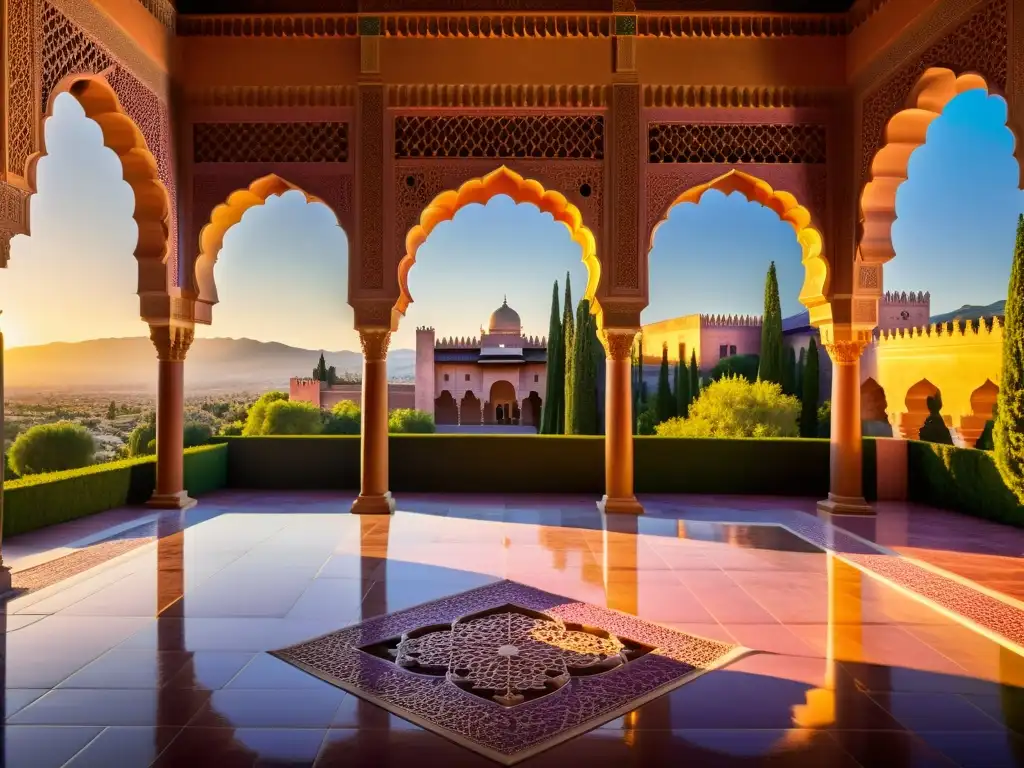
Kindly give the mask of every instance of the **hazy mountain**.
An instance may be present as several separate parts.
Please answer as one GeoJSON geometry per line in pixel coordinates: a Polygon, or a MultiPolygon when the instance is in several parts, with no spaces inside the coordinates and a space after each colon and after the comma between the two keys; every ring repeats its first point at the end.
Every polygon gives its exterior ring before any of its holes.
{"type": "Polygon", "coordinates": [[[929,320],[933,323],[938,323],[949,322],[955,320],[977,320],[983,318],[989,318],[995,316],[1003,316],[1005,312],[1005,300],[1000,300],[985,306],[975,305],[964,305],[954,311],[932,316],[929,320]]]}
{"type": "MultiPolygon", "coordinates": [[[[156,352],[149,338],[100,339],[74,343],[55,343],[6,350],[4,372],[7,391],[28,390],[48,392],[77,391],[145,392],[155,390],[157,366],[156,352]]],[[[292,376],[310,376],[319,358],[320,350],[301,349],[274,342],[261,342],[248,339],[196,339],[191,348],[185,365],[186,387],[188,392],[227,391],[261,392],[271,388],[287,389],[288,381],[292,376]]],[[[388,353],[388,372],[393,379],[408,379],[414,375],[414,350],[398,349],[388,353]]],[[[359,373],[363,358],[359,352],[347,351],[324,352],[327,365],[334,365],[339,373],[359,373]]]]}

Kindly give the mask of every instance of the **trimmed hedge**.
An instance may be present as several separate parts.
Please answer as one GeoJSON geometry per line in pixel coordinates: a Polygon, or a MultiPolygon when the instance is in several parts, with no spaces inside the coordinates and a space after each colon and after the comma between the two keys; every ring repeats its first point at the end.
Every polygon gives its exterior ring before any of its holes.
{"type": "Polygon", "coordinates": [[[908,496],[910,500],[1024,528],[1024,509],[1006,486],[995,464],[993,453],[985,451],[911,440],[908,444],[908,496]]]}
{"type": "MultiPolygon", "coordinates": [[[[154,491],[156,475],[155,456],[146,456],[66,471],[33,475],[4,483],[3,512],[3,536],[11,536],[130,504],[143,504],[154,491]]],[[[207,445],[186,450],[184,459],[185,485],[194,497],[225,486],[227,479],[228,449],[223,445],[207,445]]]]}
{"type": "MultiPolygon", "coordinates": [[[[392,435],[389,441],[390,487],[393,492],[512,493],[575,493],[600,495],[604,489],[604,436],[437,434],[433,435],[392,435]]],[[[635,437],[635,485],[637,493],[719,493],[808,496],[824,498],[828,491],[829,443],[824,439],[703,439],[635,437]]],[[[322,436],[218,437],[214,441],[228,443],[228,487],[255,489],[326,489],[353,490],[359,488],[359,436],[322,436]]],[[[874,440],[864,440],[864,489],[869,498],[875,498],[876,474],[874,440]]]]}

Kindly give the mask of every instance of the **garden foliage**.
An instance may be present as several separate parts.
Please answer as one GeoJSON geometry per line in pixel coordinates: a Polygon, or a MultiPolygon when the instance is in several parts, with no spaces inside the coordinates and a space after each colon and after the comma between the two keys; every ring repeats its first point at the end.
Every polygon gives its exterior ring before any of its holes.
{"type": "Polygon", "coordinates": [[[83,426],[67,421],[32,426],[16,438],[9,452],[9,459],[12,469],[20,476],[81,468],[92,464],[96,446],[91,433],[83,426]]]}
{"type": "Polygon", "coordinates": [[[692,405],[688,419],[675,418],[658,425],[655,432],[661,437],[794,437],[798,435],[797,422],[799,403],[794,397],[783,394],[780,384],[764,381],[750,382],[741,377],[735,376],[712,382],[692,405]]]}
{"type": "Polygon", "coordinates": [[[1024,214],[1019,214],[1015,248],[1005,308],[1002,367],[993,434],[995,461],[1006,485],[1020,502],[1024,504],[1024,214]]]}

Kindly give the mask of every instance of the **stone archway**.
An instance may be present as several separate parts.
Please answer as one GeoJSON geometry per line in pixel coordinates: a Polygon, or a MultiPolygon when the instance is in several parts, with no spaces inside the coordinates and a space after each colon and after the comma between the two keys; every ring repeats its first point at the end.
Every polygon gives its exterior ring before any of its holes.
{"type": "Polygon", "coordinates": [[[594,313],[600,317],[600,309],[595,299],[601,277],[601,263],[598,256],[596,239],[592,231],[584,222],[581,211],[560,192],[545,189],[538,181],[524,177],[503,165],[483,176],[466,181],[456,190],[448,190],[436,196],[422,211],[417,224],[410,229],[405,238],[405,253],[398,265],[399,296],[393,308],[392,328],[397,328],[399,318],[404,315],[413,300],[408,287],[408,274],[415,264],[417,252],[434,228],[443,221],[451,220],[460,209],[471,204],[485,204],[495,196],[506,195],[519,204],[528,203],[535,205],[542,213],[548,213],[567,228],[572,239],[581,246],[583,261],[587,269],[588,278],[583,297],[590,300],[594,313]]]}
{"type": "Polygon", "coordinates": [[[447,390],[443,390],[435,400],[435,423],[439,425],[454,425],[459,423],[459,415],[456,402],[451,393],[447,390]]]}
{"type": "Polygon", "coordinates": [[[472,391],[467,391],[462,398],[460,408],[460,424],[465,425],[479,425],[483,423],[481,405],[480,399],[476,397],[472,391]]]}
{"type": "Polygon", "coordinates": [[[542,399],[536,391],[531,391],[529,395],[523,402],[521,423],[525,426],[530,426],[539,427],[542,408],[542,399]]]}
{"type": "Polygon", "coordinates": [[[811,323],[816,326],[831,322],[831,308],[827,298],[830,286],[830,269],[823,253],[823,240],[820,231],[812,225],[811,212],[789,192],[775,190],[766,182],[753,175],[734,169],[709,181],[690,188],[672,200],[651,229],[647,243],[644,267],[649,269],[649,258],[657,231],[665,223],[672,208],[681,203],[698,204],[706,192],[713,189],[728,195],[735,192],[774,211],[780,219],[792,225],[801,248],[805,277],[799,298],[802,304],[809,310],[811,323]]]}
{"type": "Polygon", "coordinates": [[[302,188],[272,173],[255,180],[245,188],[232,192],[225,201],[213,208],[208,221],[199,232],[198,252],[194,264],[192,289],[195,295],[195,322],[211,324],[213,305],[219,302],[214,271],[227,232],[242,220],[243,216],[251,209],[265,204],[269,198],[281,196],[287,192],[296,191],[302,193],[307,204],[320,203],[332,210],[337,225],[341,227],[337,212],[321,198],[308,193],[302,188]]]}
{"type": "Polygon", "coordinates": [[[490,387],[489,398],[490,420],[496,424],[513,424],[514,413],[517,411],[516,403],[517,396],[514,386],[506,380],[497,380],[490,387]]]}

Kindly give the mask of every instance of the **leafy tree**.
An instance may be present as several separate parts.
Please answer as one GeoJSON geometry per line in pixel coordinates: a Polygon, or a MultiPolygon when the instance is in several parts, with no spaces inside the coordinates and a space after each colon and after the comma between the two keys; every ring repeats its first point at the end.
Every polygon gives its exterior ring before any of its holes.
{"type": "Polygon", "coordinates": [[[712,369],[709,379],[713,382],[725,377],[740,376],[750,381],[756,381],[758,377],[759,361],[759,356],[752,354],[736,355],[720,359],[712,369]]]}
{"type": "Polygon", "coordinates": [[[189,422],[184,427],[184,447],[187,448],[206,444],[212,436],[212,430],[210,426],[206,424],[197,422],[189,422]]]}
{"type": "Polygon", "coordinates": [[[275,400],[266,406],[262,435],[312,435],[320,433],[322,426],[320,409],[312,403],[299,401],[275,400]]]}
{"type": "Polygon", "coordinates": [[[812,337],[808,348],[804,372],[801,401],[802,405],[800,417],[800,437],[816,437],[818,430],[818,419],[817,415],[819,394],[819,369],[817,345],[812,337]]]}
{"type": "Polygon", "coordinates": [[[571,386],[566,389],[573,391],[572,404],[572,411],[566,425],[566,434],[597,434],[597,401],[596,360],[593,347],[597,344],[596,331],[596,321],[590,311],[590,301],[585,299],[580,301],[577,307],[576,325],[573,349],[573,362],[571,370],[571,386]]]}
{"type": "Polygon", "coordinates": [[[642,435],[652,435],[656,434],[656,415],[654,411],[650,409],[644,409],[640,414],[638,418],[638,427],[637,434],[642,435]]]}
{"type": "Polygon", "coordinates": [[[800,347],[799,354],[797,361],[794,382],[795,380],[795,389],[794,394],[802,400],[804,373],[806,362],[806,348],[800,347]]]}
{"type": "Polygon", "coordinates": [[[358,435],[361,431],[361,410],[359,405],[350,400],[343,400],[334,405],[330,412],[324,414],[324,423],[323,434],[358,435]]]}
{"type": "Polygon", "coordinates": [[[782,384],[784,376],[784,361],[781,308],[776,270],[772,260],[766,278],[759,367],[758,376],[760,380],[782,384]]]}
{"type": "Polygon", "coordinates": [[[663,344],[661,365],[659,371],[658,386],[656,394],[655,413],[658,423],[664,422],[674,416],[675,402],[670,386],[669,377],[668,349],[667,344],[663,344]]]}
{"type": "Polygon", "coordinates": [[[700,395],[700,372],[697,365],[695,350],[692,349],[689,370],[690,379],[689,384],[690,404],[696,401],[700,395]]]}
{"type": "Polygon", "coordinates": [[[288,400],[288,394],[275,390],[262,394],[249,409],[243,435],[248,436],[255,436],[266,434],[264,426],[268,406],[274,402],[288,400]]]}
{"type": "Polygon", "coordinates": [[[561,342],[564,371],[563,377],[564,387],[564,399],[562,405],[562,416],[560,433],[569,434],[571,416],[573,412],[572,367],[574,361],[573,352],[575,337],[569,273],[567,271],[563,312],[561,342]]]}
{"type": "Polygon", "coordinates": [[[156,431],[155,413],[150,412],[145,419],[134,427],[128,438],[127,445],[127,452],[129,457],[135,457],[149,455],[153,453],[149,448],[150,443],[155,441],[156,431]]]}
{"type": "Polygon", "coordinates": [[[328,367],[327,372],[327,382],[329,386],[333,386],[338,383],[339,380],[337,374],[336,367],[332,365],[328,367]]]}
{"type": "Polygon", "coordinates": [[[937,392],[934,396],[926,397],[926,403],[929,414],[926,418],[920,430],[919,437],[922,441],[941,444],[952,445],[953,441],[948,428],[945,424],[941,415],[942,404],[941,393],[937,392]]]}
{"type": "Polygon", "coordinates": [[[639,416],[643,408],[642,390],[643,362],[643,336],[642,331],[637,337],[636,342],[631,350],[631,385],[632,405],[633,433],[638,435],[638,424],[639,416]]]}
{"type": "Polygon", "coordinates": [[[314,369],[312,378],[324,382],[328,381],[328,370],[326,364],[325,358],[322,352],[317,365],[314,369]]]}
{"type": "Polygon", "coordinates": [[[797,421],[800,405],[796,398],[783,393],[780,384],[760,380],[753,383],[738,375],[711,382],[691,407],[689,418],[673,418],[657,426],[656,432],[659,436],[676,437],[789,437],[798,435],[797,421]]]}
{"type": "Polygon", "coordinates": [[[115,401],[111,401],[108,406],[107,411],[106,418],[109,420],[114,420],[117,416],[117,409],[115,401]]]}
{"type": "Polygon", "coordinates": [[[542,410],[540,430],[541,434],[555,434],[559,432],[558,425],[561,403],[564,397],[564,363],[561,358],[562,350],[560,312],[557,280],[553,283],[552,301],[547,342],[546,367],[546,387],[542,410]]]}
{"type": "Polygon", "coordinates": [[[389,433],[417,433],[421,434],[434,433],[436,429],[433,415],[427,412],[411,409],[396,409],[390,412],[388,424],[389,433]]]}
{"type": "Polygon", "coordinates": [[[92,463],[95,450],[94,440],[89,431],[82,426],[68,421],[33,426],[17,437],[10,450],[9,458],[12,469],[20,476],[72,469],[88,466],[92,463]]]}
{"type": "Polygon", "coordinates": [[[689,378],[688,371],[685,365],[685,361],[679,360],[675,367],[675,386],[676,414],[682,418],[687,418],[689,411],[690,400],[689,393],[689,378]]]}
{"type": "Polygon", "coordinates": [[[996,464],[1005,483],[1021,503],[1024,503],[1024,213],[1018,219],[1015,248],[1005,307],[1002,370],[993,431],[993,439],[996,464]]]}
{"type": "Polygon", "coordinates": [[[223,436],[239,436],[243,434],[244,426],[244,422],[240,421],[227,422],[221,426],[219,434],[223,436]]]}
{"type": "Polygon", "coordinates": [[[784,351],[783,384],[783,390],[786,394],[797,395],[797,361],[794,348],[790,345],[786,345],[784,351]]]}
{"type": "Polygon", "coordinates": [[[831,404],[830,400],[825,400],[819,407],[817,413],[817,437],[829,438],[831,431],[831,404]]]}

